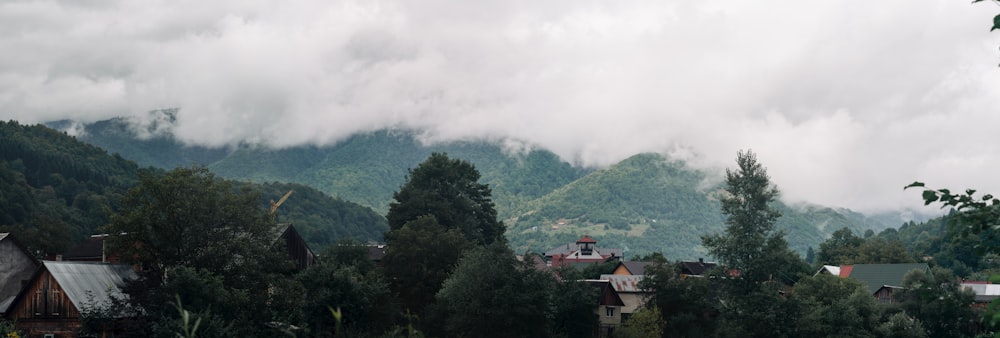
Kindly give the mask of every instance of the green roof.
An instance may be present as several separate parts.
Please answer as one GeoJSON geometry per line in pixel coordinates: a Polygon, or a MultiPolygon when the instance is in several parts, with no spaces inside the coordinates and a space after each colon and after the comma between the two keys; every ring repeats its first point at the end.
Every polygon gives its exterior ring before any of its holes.
{"type": "Polygon", "coordinates": [[[853,278],[865,284],[869,292],[873,294],[879,289],[884,286],[902,287],[905,274],[912,270],[918,270],[929,271],[929,266],[925,263],[908,263],[906,264],[856,264],[852,266],[849,271],[845,271],[847,266],[842,266],[841,271],[842,277],[848,277],[853,278]],[[844,276],[845,273],[849,273],[848,275],[844,276]]]}

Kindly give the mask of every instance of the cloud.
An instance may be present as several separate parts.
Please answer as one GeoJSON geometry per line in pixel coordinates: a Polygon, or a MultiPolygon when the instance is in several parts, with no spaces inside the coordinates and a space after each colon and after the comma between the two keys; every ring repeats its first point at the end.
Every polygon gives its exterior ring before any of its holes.
{"type": "Polygon", "coordinates": [[[880,210],[920,205],[918,193],[901,191],[903,185],[917,179],[939,186],[1000,192],[1000,183],[990,179],[1000,162],[1000,144],[991,137],[1000,119],[994,111],[1000,104],[1000,71],[996,70],[998,37],[986,31],[996,8],[937,0],[914,5],[905,0],[828,2],[821,3],[785,0],[688,2],[516,1],[217,1],[9,1],[0,5],[0,117],[31,123],[68,118],[86,122],[124,115],[141,122],[150,110],[179,107],[171,132],[188,143],[218,146],[247,142],[276,147],[335,143],[355,133],[386,128],[417,129],[430,141],[476,138],[538,144],[577,164],[602,167],[639,152],[654,151],[691,154],[688,160],[703,167],[730,166],[738,149],[755,150],[788,199],[865,210],[880,210]]]}

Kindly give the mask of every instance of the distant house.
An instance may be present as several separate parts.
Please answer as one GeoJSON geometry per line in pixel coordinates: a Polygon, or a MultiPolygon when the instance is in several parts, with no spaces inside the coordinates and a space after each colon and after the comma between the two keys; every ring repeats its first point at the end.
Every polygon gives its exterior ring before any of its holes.
{"type": "Polygon", "coordinates": [[[291,223],[279,224],[276,231],[277,235],[275,240],[275,244],[281,243],[285,245],[286,251],[288,258],[296,264],[297,269],[302,270],[312,267],[318,264],[317,256],[313,252],[305,241],[291,223]]]}
{"type": "Polygon", "coordinates": [[[680,278],[693,277],[700,277],[704,276],[706,272],[717,266],[717,263],[711,262],[706,262],[701,258],[697,261],[684,261],[680,262],[680,278]]]}
{"type": "Polygon", "coordinates": [[[636,275],[641,276],[646,275],[646,267],[647,267],[656,263],[651,262],[631,261],[624,261],[619,263],[613,271],[612,274],[617,275],[636,275]]]}
{"type": "Polygon", "coordinates": [[[598,248],[596,240],[588,236],[585,236],[575,242],[557,247],[545,252],[545,259],[548,264],[553,267],[569,266],[573,265],[598,263],[620,259],[622,254],[622,250],[615,248],[598,248]]]}
{"type": "Polygon", "coordinates": [[[20,291],[11,304],[10,309],[6,314],[6,318],[16,322],[17,329],[27,333],[27,337],[77,337],[82,326],[80,312],[88,306],[100,307],[113,297],[121,298],[125,297],[121,290],[126,281],[138,278],[130,266],[95,262],[68,262],[44,261],[41,268],[33,274],[27,286],[20,291]]]}
{"type": "Polygon", "coordinates": [[[627,320],[632,314],[640,309],[645,305],[646,301],[653,293],[641,289],[640,284],[645,277],[644,275],[626,275],[604,274],[600,276],[600,280],[608,280],[610,284],[618,294],[623,303],[620,311],[623,321],[627,320]]]}
{"type": "Polygon", "coordinates": [[[840,267],[838,266],[828,265],[824,265],[813,275],[816,276],[822,274],[826,274],[830,275],[839,276],[840,274],[840,267]]]}
{"type": "Polygon", "coordinates": [[[626,305],[608,280],[586,280],[585,282],[599,290],[599,295],[596,304],[595,313],[598,317],[598,337],[613,337],[615,331],[622,324],[621,308],[626,305]]]}
{"type": "Polygon", "coordinates": [[[38,269],[40,262],[17,241],[11,233],[0,233],[0,317],[6,313],[9,306],[20,291],[28,282],[34,272],[38,269]]]}
{"type": "Polygon", "coordinates": [[[930,273],[930,267],[925,263],[909,263],[905,264],[864,264],[844,265],[839,268],[839,276],[843,278],[852,278],[859,281],[866,286],[869,293],[878,298],[881,303],[890,303],[894,302],[893,292],[903,288],[903,279],[906,273],[913,270],[920,270],[930,273]]]}
{"type": "Polygon", "coordinates": [[[1000,284],[989,284],[986,282],[965,282],[961,284],[961,289],[970,290],[975,293],[974,306],[984,308],[991,302],[1000,296],[1000,284]]]}
{"type": "Polygon", "coordinates": [[[369,259],[373,262],[376,267],[383,267],[383,261],[386,254],[386,244],[369,244],[367,247],[369,259]]]}

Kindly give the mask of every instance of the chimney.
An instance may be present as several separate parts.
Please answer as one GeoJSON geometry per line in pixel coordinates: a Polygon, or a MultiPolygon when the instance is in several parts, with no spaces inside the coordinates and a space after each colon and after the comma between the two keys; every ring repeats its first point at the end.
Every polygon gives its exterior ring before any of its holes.
{"type": "Polygon", "coordinates": [[[704,264],[704,262],[703,258],[699,258],[699,264],[704,264]]]}

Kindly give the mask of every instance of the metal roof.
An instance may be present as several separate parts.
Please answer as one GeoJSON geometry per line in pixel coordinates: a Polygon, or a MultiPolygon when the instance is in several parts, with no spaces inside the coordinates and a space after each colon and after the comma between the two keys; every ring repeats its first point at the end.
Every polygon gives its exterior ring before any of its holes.
{"type": "Polygon", "coordinates": [[[600,277],[601,280],[608,280],[615,290],[620,293],[626,293],[644,292],[639,286],[639,283],[642,281],[644,276],[640,275],[625,275],[603,274],[600,277]]]}
{"type": "Polygon", "coordinates": [[[968,283],[962,283],[961,286],[963,289],[972,290],[975,294],[975,301],[980,302],[989,302],[999,297],[1000,297],[1000,284],[990,284],[968,283]]]}
{"type": "Polygon", "coordinates": [[[853,278],[865,284],[869,292],[873,294],[879,289],[884,286],[902,286],[904,277],[906,273],[912,270],[917,270],[930,271],[929,266],[925,263],[909,263],[905,264],[855,264],[852,266],[841,266],[841,277],[848,277],[853,278]]]}
{"type": "Polygon", "coordinates": [[[43,263],[45,268],[57,282],[73,304],[79,309],[83,306],[90,305],[103,304],[111,299],[111,297],[122,298],[126,296],[120,291],[127,280],[137,279],[135,271],[128,265],[86,262],[44,261],[43,263]]]}

